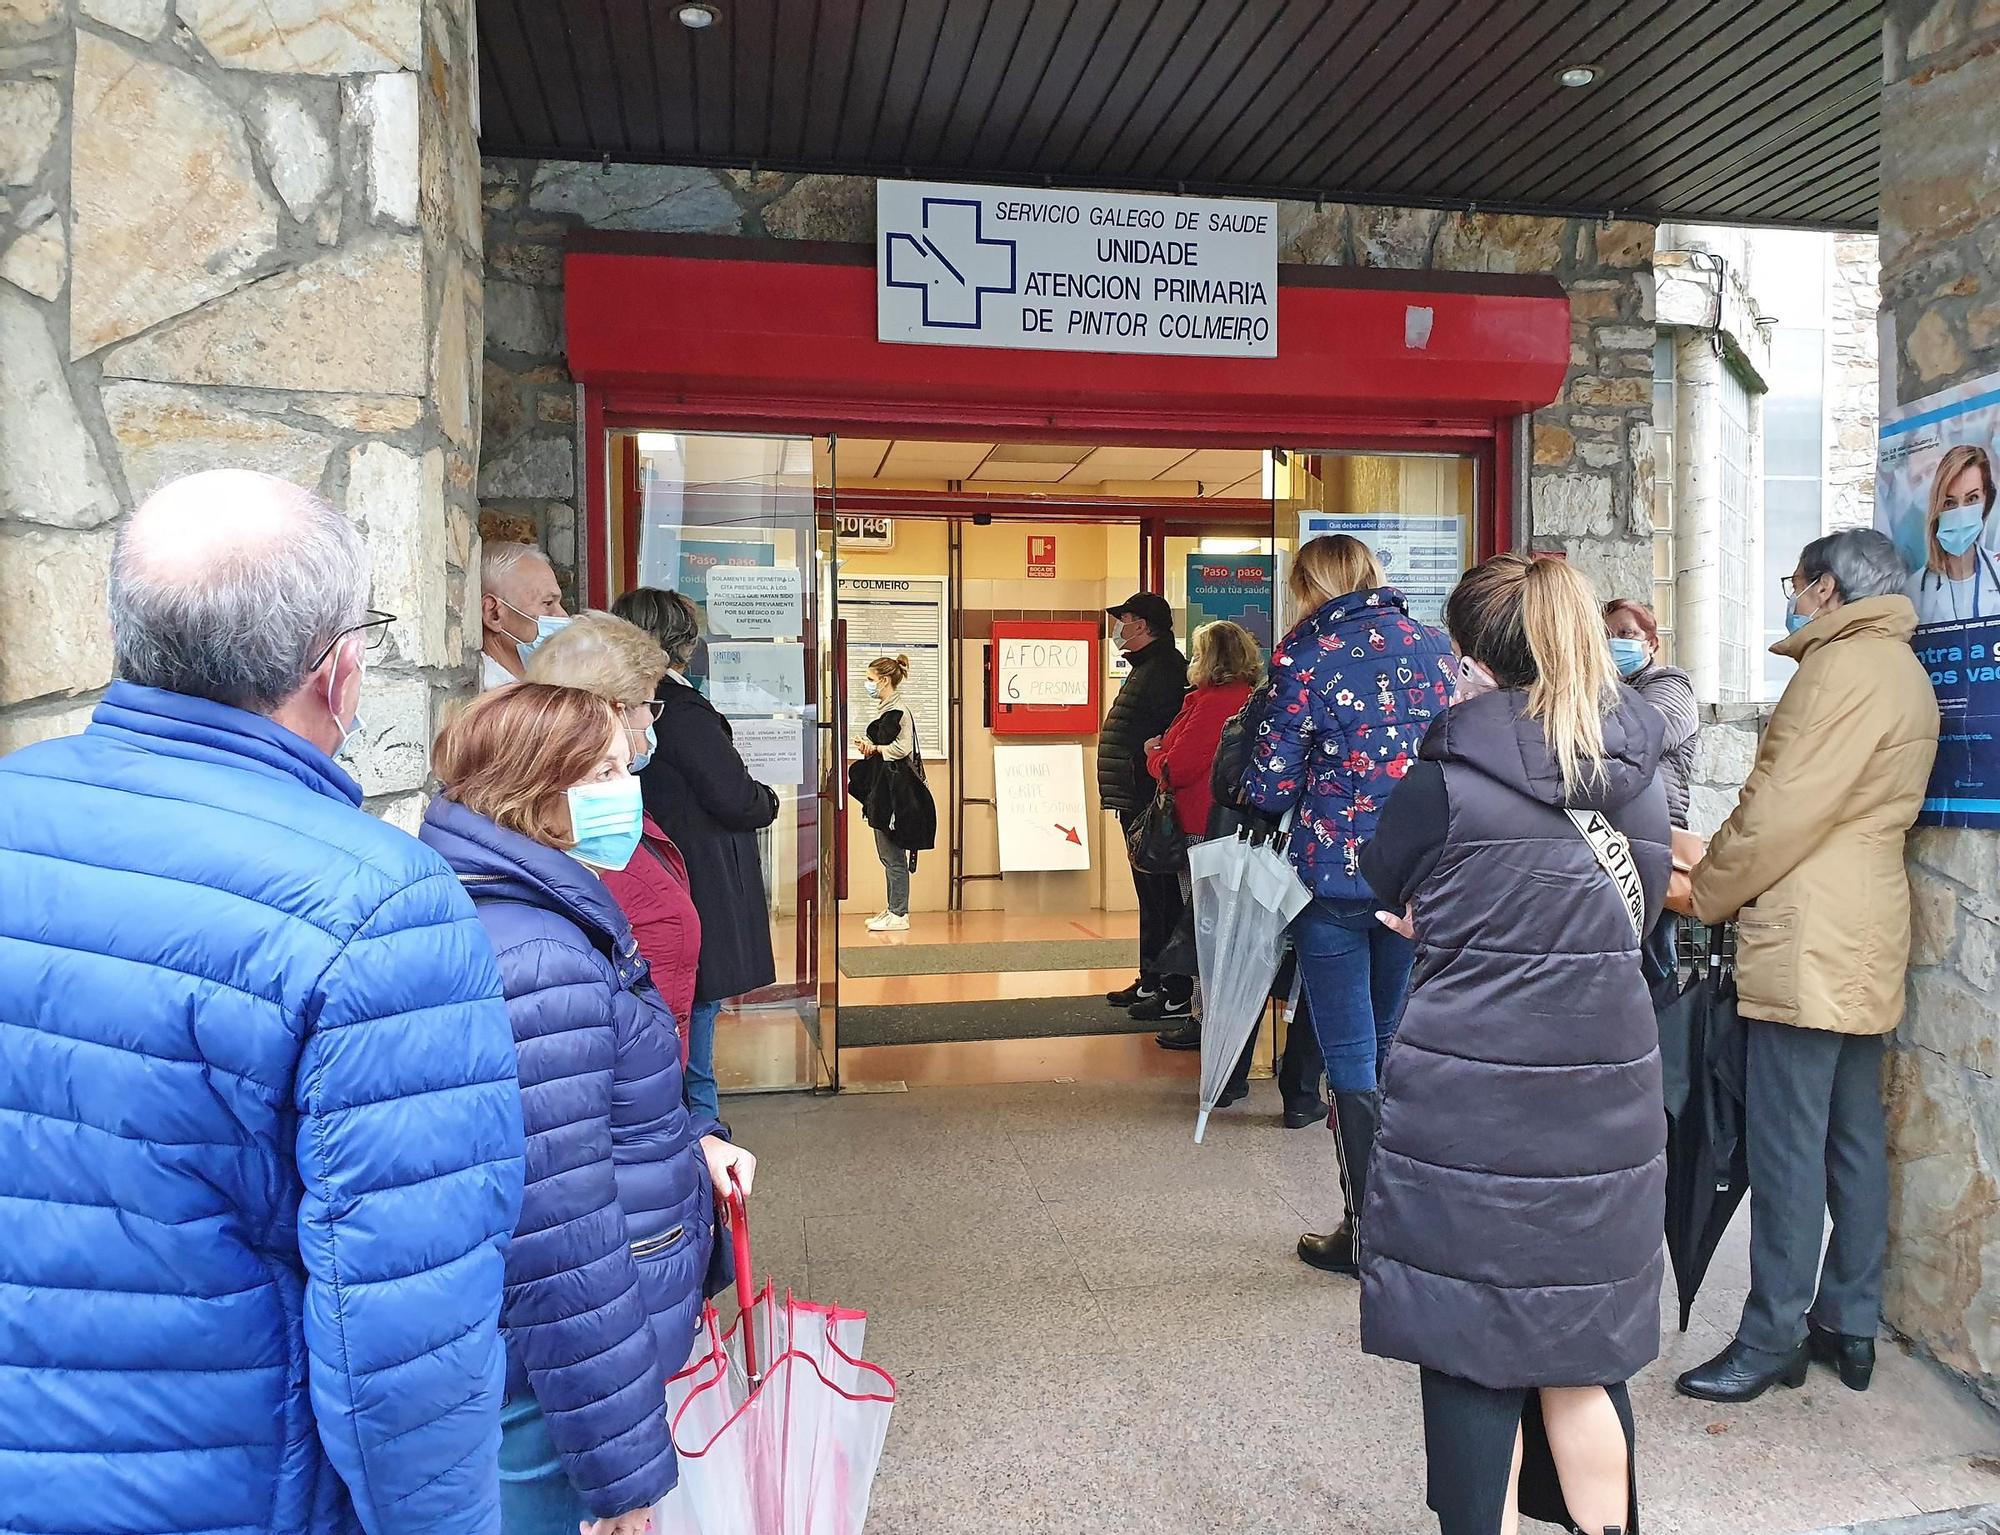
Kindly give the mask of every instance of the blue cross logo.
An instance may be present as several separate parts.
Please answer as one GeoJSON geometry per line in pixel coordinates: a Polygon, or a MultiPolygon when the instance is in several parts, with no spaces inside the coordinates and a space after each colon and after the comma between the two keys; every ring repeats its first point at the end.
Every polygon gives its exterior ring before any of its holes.
{"type": "Polygon", "coordinates": [[[922,234],[891,232],[887,238],[887,286],[920,290],[922,294],[924,327],[978,330],[982,323],[982,303],[984,295],[1016,293],[1016,241],[984,237],[982,231],[983,205],[972,199],[924,198],[922,234]]]}

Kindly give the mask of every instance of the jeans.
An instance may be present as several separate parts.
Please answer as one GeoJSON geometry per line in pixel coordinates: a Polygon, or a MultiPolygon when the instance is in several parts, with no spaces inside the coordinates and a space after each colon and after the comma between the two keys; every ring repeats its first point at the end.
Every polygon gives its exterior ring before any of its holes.
{"type": "Polygon", "coordinates": [[[689,1020],[689,1054],[684,1076],[684,1096],[696,1119],[719,1119],[719,1095],[713,1065],[716,1020],[722,1005],[721,1000],[693,1003],[689,1020]]]}
{"type": "Polygon", "coordinates": [[[1377,921],[1375,902],[1316,899],[1294,919],[1291,931],[1330,1088],[1335,1092],[1366,1093],[1377,1089],[1380,1066],[1400,1015],[1415,956],[1414,945],[1377,921]]]}
{"type": "Polygon", "coordinates": [[[538,1403],[530,1391],[506,1397],[500,1410],[501,1436],[498,1471],[501,1535],[573,1535],[580,1523],[593,1517],[571,1484],[538,1403]]]}
{"type": "Polygon", "coordinates": [[[907,917],[909,912],[910,874],[907,851],[894,843],[884,831],[875,828],[874,836],[877,853],[885,872],[887,890],[886,908],[891,914],[907,917]]]}
{"type": "MultiPolygon", "coordinates": [[[[1139,953],[1139,976],[1142,986],[1149,991],[1164,988],[1168,996],[1176,1001],[1188,999],[1193,989],[1193,977],[1187,974],[1163,973],[1161,959],[1179,928],[1185,907],[1178,872],[1156,874],[1132,869],[1140,922],[1139,953]]],[[[1139,811],[1119,811],[1121,829],[1126,830],[1139,811]]]]}

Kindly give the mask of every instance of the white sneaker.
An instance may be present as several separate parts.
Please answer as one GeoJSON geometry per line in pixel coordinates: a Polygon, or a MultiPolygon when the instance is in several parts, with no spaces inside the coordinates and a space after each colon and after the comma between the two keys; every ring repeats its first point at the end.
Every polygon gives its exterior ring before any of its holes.
{"type": "Polygon", "coordinates": [[[909,929],[909,917],[885,912],[865,923],[869,931],[903,931],[909,929]]]}

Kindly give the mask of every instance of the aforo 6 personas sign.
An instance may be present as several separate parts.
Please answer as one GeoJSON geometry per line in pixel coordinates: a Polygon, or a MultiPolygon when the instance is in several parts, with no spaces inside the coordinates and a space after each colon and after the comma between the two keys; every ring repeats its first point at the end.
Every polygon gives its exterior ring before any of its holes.
{"type": "Polygon", "coordinates": [[[1147,354],[1271,357],[1278,353],[1276,205],[1263,202],[882,181],[877,196],[878,338],[884,342],[1147,354]]]}

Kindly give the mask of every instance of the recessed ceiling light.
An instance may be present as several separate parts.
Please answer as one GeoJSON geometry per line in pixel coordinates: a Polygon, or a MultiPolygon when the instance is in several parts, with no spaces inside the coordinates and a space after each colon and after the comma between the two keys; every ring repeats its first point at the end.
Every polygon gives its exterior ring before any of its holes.
{"type": "Polygon", "coordinates": [[[682,4],[677,11],[677,18],[683,26],[693,30],[702,30],[713,26],[721,18],[716,6],[704,3],[682,4]]]}
{"type": "Polygon", "coordinates": [[[1558,84],[1566,88],[1584,88],[1596,83],[1601,73],[1597,66],[1584,64],[1569,66],[1559,71],[1556,78],[1558,84]]]}

